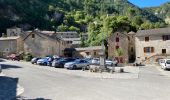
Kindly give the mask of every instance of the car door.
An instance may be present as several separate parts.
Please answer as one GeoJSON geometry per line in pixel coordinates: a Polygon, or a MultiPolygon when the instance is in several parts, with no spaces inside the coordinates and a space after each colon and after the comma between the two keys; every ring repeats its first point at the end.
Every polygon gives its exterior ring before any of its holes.
{"type": "Polygon", "coordinates": [[[77,64],[79,68],[83,68],[82,67],[84,63],[83,59],[82,61],[81,59],[78,64],[77,64]]]}
{"type": "Polygon", "coordinates": [[[81,68],[88,66],[87,65],[87,61],[86,60],[82,60],[81,68]]]}

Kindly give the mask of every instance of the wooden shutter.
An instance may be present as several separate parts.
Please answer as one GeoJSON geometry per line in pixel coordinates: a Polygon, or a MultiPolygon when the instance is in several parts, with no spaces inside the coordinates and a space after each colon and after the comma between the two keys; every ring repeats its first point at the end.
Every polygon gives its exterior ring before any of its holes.
{"type": "Polygon", "coordinates": [[[151,53],[154,53],[154,47],[151,47],[151,53]]]}
{"type": "Polygon", "coordinates": [[[144,53],[146,53],[146,47],[144,47],[144,53]]]}

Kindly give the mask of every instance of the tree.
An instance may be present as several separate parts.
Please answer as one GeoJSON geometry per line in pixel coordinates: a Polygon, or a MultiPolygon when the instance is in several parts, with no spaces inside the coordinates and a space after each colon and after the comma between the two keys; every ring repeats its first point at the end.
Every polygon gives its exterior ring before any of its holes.
{"type": "Polygon", "coordinates": [[[69,27],[69,31],[74,31],[79,32],[80,30],[80,29],[74,26],[70,26],[72,27],[69,27]]]}
{"type": "Polygon", "coordinates": [[[61,24],[63,25],[58,26],[58,30],[61,31],[68,31],[68,26],[61,24]]]}
{"type": "Polygon", "coordinates": [[[142,23],[140,28],[143,29],[150,29],[154,28],[154,25],[150,22],[144,22],[143,25],[142,23]]]}
{"type": "Polygon", "coordinates": [[[122,48],[118,48],[117,50],[116,48],[115,55],[117,58],[118,56],[118,61],[119,63],[121,58],[124,54],[124,52],[122,48]]]}
{"type": "Polygon", "coordinates": [[[129,7],[128,10],[127,14],[131,19],[134,15],[135,17],[136,11],[136,10],[131,7],[129,7]]]}

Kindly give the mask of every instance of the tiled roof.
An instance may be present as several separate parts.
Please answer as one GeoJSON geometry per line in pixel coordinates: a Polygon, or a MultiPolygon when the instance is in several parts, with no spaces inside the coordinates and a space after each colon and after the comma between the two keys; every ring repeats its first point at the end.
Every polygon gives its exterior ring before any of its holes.
{"type": "Polygon", "coordinates": [[[144,30],[139,30],[136,35],[137,36],[144,36],[157,35],[170,35],[170,27],[166,28],[160,28],[156,29],[144,30]]]}
{"type": "Polygon", "coordinates": [[[57,34],[66,33],[76,33],[77,35],[77,32],[75,31],[70,31],[66,32],[56,32],[57,34]]]}
{"type": "Polygon", "coordinates": [[[98,50],[102,50],[102,46],[90,46],[92,47],[79,48],[74,48],[78,51],[87,51],[98,50]]]}
{"type": "Polygon", "coordinates": [[[67,41],[80,41],[82,39],[80,38],[62,38],[62,40],[67,41]]]}

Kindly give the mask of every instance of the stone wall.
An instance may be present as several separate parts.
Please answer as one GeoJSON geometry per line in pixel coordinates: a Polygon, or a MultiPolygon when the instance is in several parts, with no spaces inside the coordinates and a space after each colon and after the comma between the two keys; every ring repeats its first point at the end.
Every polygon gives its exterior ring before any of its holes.
{"type": "Polygon", "coordinates": [[[123,34],[125,33],[116,32],[118,33],[115,33],[111,36],[110,37],[108,40],[108,57],[111,58],[117,57],[116,53],[115,55],[116,50],[116,46],[120,46],[118,47],[123,49],[123,56],[122,56],[125,62],[126,61],[127,62],[129,58],[128,55],[128,45],[129,41],[128,43],[128,38],[125,34],[127,33],[123,34]],[[119,38],[119,42],[116,42],[116,38],[118,37],[119,38]]]}
{"type": "Polygon", "coordinates": [[[25,52],[29,52],[36,56],[40,56],[55,55],[63,55],[63,52],[66,47],[69,47],[66,42],[60,41],[55,40],[43,35],[35,33],[31,33],[31,35],[24,40],[24,50],[25,52]],[[33,39],[32,34],[34,34],[34,38],[33,39]]]}
{"type": "Polygon", "coordinates": [[[20,36],[21,32],[21,28],[10,28],[8,29],[7,30],[7,37],[16,36],[20,36]]]}
{"type": "Polygon", "coordinates": [[[5,56],[11,53],[17,53],[17,48],[18,50],[17,45],[17,40],[0,40],[0,47],[1,57],[3,53],[3,56],[5,56]]]}
{"type": "Polygon", "coordinates": [[[136,57],[138,58],[135,58],[139,60],[137,61],[143,61],[150,57],[151,57],[158,54],[162,54],[162,49],[166,49],[166,53],[169,54],[170,54],[170,40],[164,41],[163,42],[162,36],[151,36],[148,38],[150,38],[148,42],[145,41],[145,37],[136,37],[135,42],[136,40],[136,57]],[[144,53],[144,47],[154,47],[154,52],[152,53],[144,53]]]}

